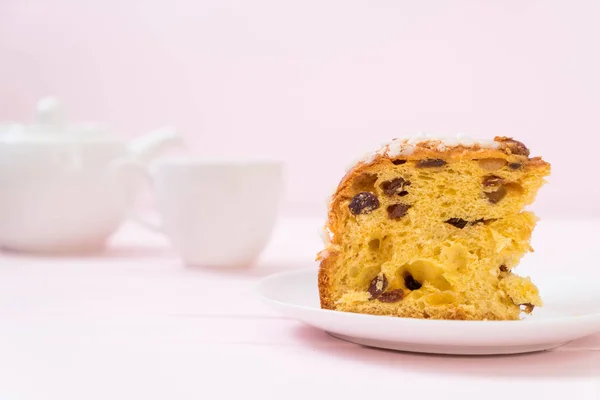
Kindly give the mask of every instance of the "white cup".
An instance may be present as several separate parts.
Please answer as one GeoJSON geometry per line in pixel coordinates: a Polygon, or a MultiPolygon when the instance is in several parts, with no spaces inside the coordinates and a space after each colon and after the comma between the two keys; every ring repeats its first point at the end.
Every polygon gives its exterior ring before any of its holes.
{"type": "Polygon", "coordinates": [[[210,160],[186,157],[166,159],[156,162],[149,172],[160,222],[158,226],[139,217],[133,218],[146,226],[164,233],[187,265],[213,267],[240,267],[252,265],[269,241],[278,213],[283,190],[283,163],[279,161],[251,160],[210,160]]]}

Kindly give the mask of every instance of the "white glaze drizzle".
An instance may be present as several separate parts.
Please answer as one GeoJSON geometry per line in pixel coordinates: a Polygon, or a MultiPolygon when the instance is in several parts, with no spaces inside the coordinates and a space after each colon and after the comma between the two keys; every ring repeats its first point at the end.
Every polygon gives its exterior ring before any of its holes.
{"type": "Polygon", "coordinates": [[[328,247],[331,243],[332,236],[331,233],[327,227],[321,227],[323,228],[319,229],[319,234],[323,243],[325,247],[328,247]]]}
{"type": "Polygon", "coordinates": [[[456,146],[471,147],[478,146],[479,148],[496,149],[500,147],[500,143],[492,140],[486,140],[474,139],[470,137],[462,135],[443,137],[438,137],[425,134],[421,134],[408,138],[396,138],[387,143],[383,143],[377,151],[367,153],[360,158],[354,161],[346,167],[346,173],[360,163],[371,164],[377,155],[385,155],[389,157],[393,157],[408,156],[412,155],[419,143],[428,142],[439,142],[436,148],[440,153],[456,146]]]}

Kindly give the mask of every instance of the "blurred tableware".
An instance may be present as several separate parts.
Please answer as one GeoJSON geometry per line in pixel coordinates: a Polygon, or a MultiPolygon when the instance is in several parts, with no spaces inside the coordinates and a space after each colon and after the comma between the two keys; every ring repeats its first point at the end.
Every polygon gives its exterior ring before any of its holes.
{"type": "Polygon", "coordinates": [[[132,217],[152,230],[164,233],[187,265],[211,267],[229,267],[233,268],[249,266],[257,259],[270,238],[278,213],[283,186],[283,162],[275,160],[210,160],[186,157],[170,158],[156,161],[148,175],[151,182],[160,223],[153,223],[137,216],[132,217]]]}
{"type": "Polygon", "coordinates": [[[128,143],[117,137],[112,136],[97,124],[68,124],[64,107],[57,99],[48,97],[39,101],[37,109],[37,121],[32,124],[3,124],[0,134],[0,247],[14,251],[52,253],[76,252],[103,249],[111,234],[116,231],[128,213],[135,195],[135,181],[116,171],[125,160],[144,164],[168,147],[181,144],[181,138],[170,128],[159,129],[128,143]]]}

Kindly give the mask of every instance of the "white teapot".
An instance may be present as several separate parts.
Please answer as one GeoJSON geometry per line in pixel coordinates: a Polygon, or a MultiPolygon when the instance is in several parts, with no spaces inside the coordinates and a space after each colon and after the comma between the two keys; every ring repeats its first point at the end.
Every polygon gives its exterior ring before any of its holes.
{"type": "Polygon", "coordinates": [[[38,102],[36,123],[28,125],[16,124],[6,124],[0,128],[0,247],[8,250],[39,253],[58,253],[102,250],[111,235],[117,230],[130,211],[136,192],[136,175],[123,173],[121,166],[132,163],[143,164],[150,161],[168,147],[182,145],[182,139],[171,129],[161,129],[127,143],[104,132],[99,126],[90,124],[67,124],[64,106],[55,98],[45,98],[38,102]]]}

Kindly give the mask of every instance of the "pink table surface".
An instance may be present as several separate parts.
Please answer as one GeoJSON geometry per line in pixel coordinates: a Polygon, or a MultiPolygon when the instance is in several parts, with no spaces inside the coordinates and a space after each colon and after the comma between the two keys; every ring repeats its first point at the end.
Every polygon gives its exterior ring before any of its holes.
{"type": "MultiPolygon", "coordinates": [[[[115,236],[107,252],[96,256],[51,258],[3,254],[0,258],[0,399],[217,399],[404,398],[408,396],[502,399],[522,397],[600,399],[600,335],[591,336],[554,351],[524,355],[487,357],[464,357],[412,354],[366,348],[334,339],[325,333],[274,313],[253,292],[260,278],[274,272],[315,266],[314,256],[321,246],[318,230],[320,219],[281,219],[270,244],[255,267],[237,273],[185,267],[163,238],[127,225],[115,236]]],[[[542,221],[533,242],[538,265],[556,269],[557,277],[583,270],[591,277],[600,275],[597,265],[590,265],[582,250],[595,249],[599,221],[542,221]],[[558,243],[567,236],[581,240],[558,243]]]]}

